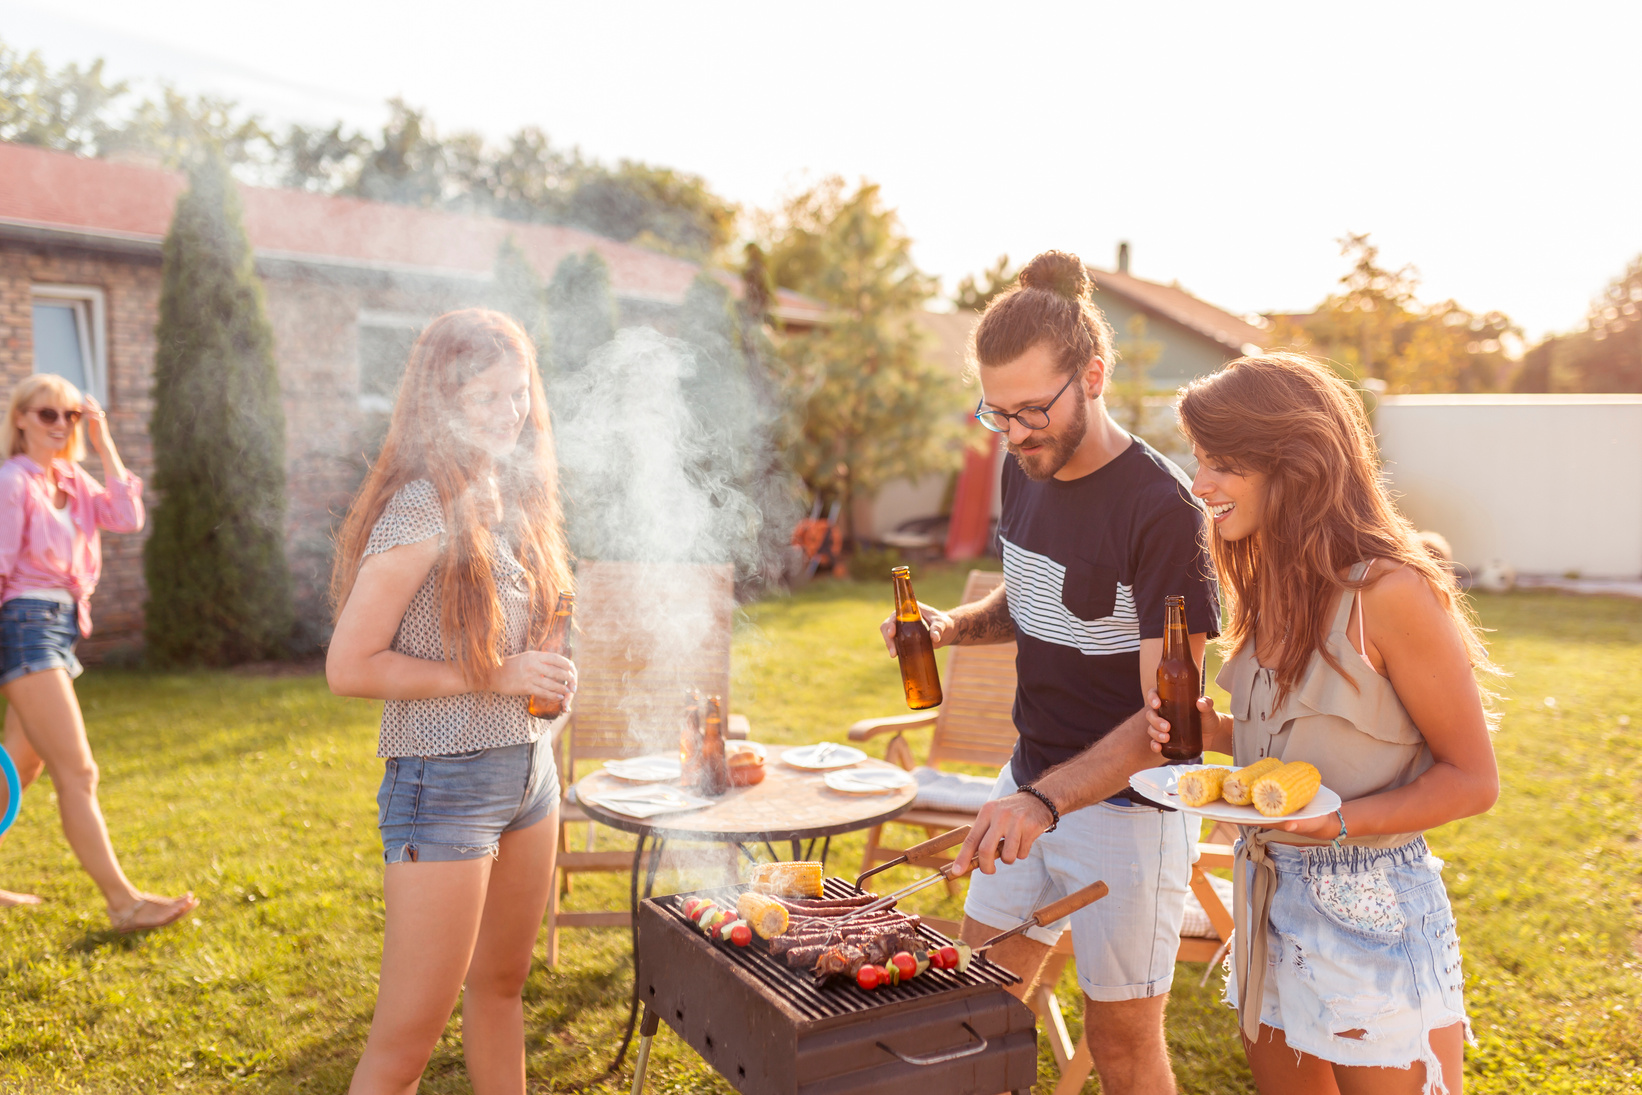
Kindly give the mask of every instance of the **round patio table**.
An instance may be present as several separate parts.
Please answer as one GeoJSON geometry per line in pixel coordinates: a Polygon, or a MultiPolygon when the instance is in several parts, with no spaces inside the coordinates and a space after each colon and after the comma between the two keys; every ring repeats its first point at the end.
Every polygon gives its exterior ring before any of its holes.
{"type": "MultiPolygon", "coordinates": [[[[793,860],[813,854],[817,840],[823,841],[821,858],[824,863],[832,836],[867,828],[895,819],[910,809],[917,795],[917,785],[886,793],[862,795],[835,791],[824,784],[825,772],[789,766],[780,760],[785,749],[771,747],[764,781],[748,787],[735,787],[706,808],[639,819],[601,806],[597,800],[602,793],[635,787],[599,769],[574,784],[575,799],[588,816],[607,826],[638,835],[630,883],[634,968],[634,988],[626,1033],[609,1071],[613,1073],[621,1065],[632,1036],[638,1008],[638,903],[651,895],[663,848],[669,840],[734,844],[750,861],[755,859],[747,845],[763,844],[776,859],[775,843],[788,841],[793,860]],[[643,866],[647,841],[651,852],[647,871],[643,866]],[[645,874],[642,897],[639,879],[645,874]]],[[[869,757],[848,768],[900,770],[888,762],[869,757]]]]}

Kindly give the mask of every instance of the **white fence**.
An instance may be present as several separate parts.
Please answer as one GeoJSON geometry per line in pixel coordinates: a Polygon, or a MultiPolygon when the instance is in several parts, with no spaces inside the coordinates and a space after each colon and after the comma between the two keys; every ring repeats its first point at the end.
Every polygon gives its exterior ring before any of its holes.
{"type": "Polygon", "coordinates": [[[1390,485],[1400,495],[1399,506],[1417,527],[1441,532],[1451,542],[1458,562],[1475,570],[1497,558],[1521,573],[1627,579],[1642,577],[1642,395],[1383,396],[1375,415],[1375,426],[1390,485]]]}

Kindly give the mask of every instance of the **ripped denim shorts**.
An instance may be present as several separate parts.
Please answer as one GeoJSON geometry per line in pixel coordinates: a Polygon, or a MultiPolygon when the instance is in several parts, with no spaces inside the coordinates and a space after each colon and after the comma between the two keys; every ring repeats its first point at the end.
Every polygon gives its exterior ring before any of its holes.
{"type": "MultiPolygon", "coordinates": [[[[1420,837],[1397,848],[1266,845],[1279,875],[1269,918],[1268,963],[1259,1022],[1282,1031],[1289,1046],[1332,1063],[1353,1066],[1410,1068],[1417,1060],[1426,1066],[1425,1095],[1446,1091],[1440,1065],[1427,1040],[1430,1032],[1459,1022],[1470,1039],[1455,918],[1441,878],[1442,865],[1420,837]]],[[[1236,1004],[1235,970],[1228,973],[1226,1002],[1236,1004]]]]}
{"type": "Polygon", "coordinates": [[[501,833],[529,827],[545,819],[559,802],[559,783],[550,740],[545,736],[534,742],[439,756],[388,758],[378,795],[379,821],[386,863],[450,861],[497,856],[501,833]]]}

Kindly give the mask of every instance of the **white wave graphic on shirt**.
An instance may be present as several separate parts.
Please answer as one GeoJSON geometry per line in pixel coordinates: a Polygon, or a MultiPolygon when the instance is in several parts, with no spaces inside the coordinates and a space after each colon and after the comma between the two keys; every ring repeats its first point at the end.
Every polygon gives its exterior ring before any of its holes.
{"type": "Polygon", "coordinates": [[[1114,614],[1089,622],[1073,615],[1063,604],[1064,567],[1046,556],[1023,549],[1001,537],[1008,609],[1018,631],[1038,640],[1077,649],[1083,654],[1093,656],[1132,652],[1140,649],[1138,621],[1132,586],[1117,583],[1114,614]]]}

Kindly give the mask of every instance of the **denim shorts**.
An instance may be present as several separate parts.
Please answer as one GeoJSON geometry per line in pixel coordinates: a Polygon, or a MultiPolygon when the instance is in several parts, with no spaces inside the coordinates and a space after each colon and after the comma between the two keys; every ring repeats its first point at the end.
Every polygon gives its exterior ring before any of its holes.
{"type": "Polygon", "coordinates": [[[79,638],[77,606],[23,596],[5,602],[0,608],[0,687],[28,675],[52,669],[64,669],[72,680],[80,675],[84,670],[74,651],[79,638]]]}
{"type": "MultiPolygon", "coordinates": [[[[1440,1064],[1429,1045],[1429,1033],[1459,1022],[1469,1040],[1456,921],[1440,875],[1442,866],[1421,837],[1397,848],[1266,845],[1278,876],[1269,919],[1268,962],[1259,1022],[1283,1031],[1289,1047],[1340,1065],[1408,1068],[1417,1060],[1426,1066],[1426,1095],[1444,1090],[1440,1064]]],[[[1238,998],[1234,969],[1227,979],[1227,1003],[1238,998]]]]}
{"type": "MultiPolygon", "coordinates": [[[[1170,991],[1188,889],[1195,840],[1185,813],[1105,801],[1065,814],[1054,832],[1042,835],[1034,843],[1030,855],[1011,864],[998,863],[995,874],[971,873],[965,915],[1000,931],[1030,918],[1035,910],[1101,879],[1109,883],[1110,895],[1050,925],[1028,929],[1027,937],[1052,946],[1070,925],[1079,985],[1092,1001],[1117,1001],[1157,996],[1170,991]]],[[[1010,764],[1005,763],[991,793],[994,800],[1016,792],[1010,764]]]]}
{"type": "Polygon", "coordinates": [[[379,821],[386,863],[453,861],[497,856],[501,834],[540,823],[559,802],[559,783],[549,738],[534,742],[439,756],[388,758],[378,795],[379,821]]]}

